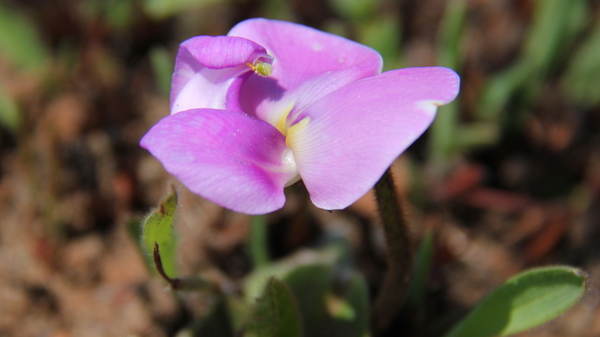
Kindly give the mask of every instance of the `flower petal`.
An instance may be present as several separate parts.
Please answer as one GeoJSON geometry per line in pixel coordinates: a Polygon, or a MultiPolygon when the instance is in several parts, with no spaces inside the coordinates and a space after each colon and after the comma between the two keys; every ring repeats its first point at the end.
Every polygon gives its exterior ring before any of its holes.
{"type": "Polygon", "coordinates": [[[241,111],[239,107],[238,93],[241,85],[250,73],[250,68],[247,63],[253,64],[258,58],[265,62],[271,62],[272,58],[263,47],[252,41],[238,37],[216,36],[200,36],[189,39],[181,44],[177,57],[172,83],[171,94],[171,113],[197,108],[212,108],[221,109],[230,108],[241,111]]]}
{"type": "Polygon", "coordinates": [[[153,127],[141,140],[141,146],[145,148],[162,163],[166,170],[177,178],[193,192],[229,209],[250,214],[261,214],[271,212],[282,207],[285,201],[283,190],[286,183],[297,174],[290,151],[287,147],[283,135],[269,124],[246,115],[226,110],[198,109],[180,112],[166,117],[153,127]]]}
{"type": "Polygon", "coordinates": [[[280,94],[265,100],[262,95],[269,86],[271,79],[257,76],[253,76],[248,79],[241,89],[240,94],[240,103],[244,112],[260,119],[266,121],[275,126],[280,122],[283,117],[285,122],[286,114],[293,115],[295,111],[301,111],[316,101],[328,94],[362,77],[358,66],[356,66],[336,71],[331,71],[314,76],[297,87],[291,90],[287,90],[277,89],[276,85],[271,85],[271,93],[279,92],[280,94]]]}
{"type": "Polygon", "coordinates": [[[300,174],[315,206],[326,209],[341,209],[347,207],[368,191],[397,157],[425,131],[435,116],[437,106],[449,103],[456,97],[459,87],[459,76],[450,69],[439,67],[411,68],[387,72],[377,76],[356,81],[326,96],[293,117],[292,126],[288,131],[287,142],[293,153],[300,174]]]}
{"type": "Polygon", "coordinates": [[[278,86],[284,89],[290,90],[296,87],[313,76],[354,66],[360,66],[357,70],[361,74],[360,78],[372,76],[381,73],[382,59],[379,53],[368,47],[344,38],[301,25],[283,21],[260,19],[244,20],[231,29],[227,36],[240,36],[253,41],[265,47],[270,55],[274,57],[272,74],[268,79],[261,79],[253,76],[258,83],[277,81],[278,86]]]}

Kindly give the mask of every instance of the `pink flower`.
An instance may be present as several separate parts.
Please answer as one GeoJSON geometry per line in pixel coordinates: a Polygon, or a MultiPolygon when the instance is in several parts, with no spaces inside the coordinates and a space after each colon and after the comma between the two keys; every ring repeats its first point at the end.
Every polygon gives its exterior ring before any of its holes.
{"type": "Polygon", "coordinates": [[[251,214],[262,214],[277,210],[285,204],[284,188],[302,179],[314,204],[323,209],[344,209],[368,191],[397,157],[426,130],[433,120],[438,106],[451,102],[459,91],[459,78],[454,71],[441,67],[409,68],[381,73],[382,58],[375,50],[346,39],[294,23],[262,19],[251,19],[238,24],[225,37],[200,36],[181,43],[173,76],[171,96],[171,114],[160,121],[141,139],[141,146],[149,150],[163,165],[167,171],[176,177],[193,192],[231,210],[251,214]]]}

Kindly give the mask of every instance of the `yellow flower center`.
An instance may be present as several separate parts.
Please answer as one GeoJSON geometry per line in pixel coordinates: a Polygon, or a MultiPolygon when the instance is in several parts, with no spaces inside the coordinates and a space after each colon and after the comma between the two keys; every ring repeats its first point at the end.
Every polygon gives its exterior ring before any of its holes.
{"type": "Polygon", "coordinates": [[[289,186],[300,180],[301,178],[298,173],[294,156],[294,154],[298,145],[298,135],[304,127],[310,123],[310,117],[305,118],[290,127],[288,120],[289,115],[296,102],[292,102],[284,108],[278,120],[274,121],[274,125],[282,134],[286,139],[286,144],[289,149],[284,154],[282,160],[286,167],[296,172],[293,177],[289,179],[285,186],[289,186]]]}

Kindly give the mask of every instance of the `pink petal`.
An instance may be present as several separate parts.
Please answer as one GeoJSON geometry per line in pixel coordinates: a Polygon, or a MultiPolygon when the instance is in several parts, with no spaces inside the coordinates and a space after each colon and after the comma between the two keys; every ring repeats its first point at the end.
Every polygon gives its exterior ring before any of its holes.
{"type": "Polygon", "coordinates": [[[189,39],[181,44],[176,61],[171,90],[171,113],[197,108],[209,108],[224,109],[228,107],[239,110],[238,93],[243,80],[251,73],[247,63],[252,64],[255,60],[260,59],[265,62],[271,62],[272,57],[268,55],[263,47],[252,41],[243,38],[220,36],[216,37],[208,36],[200,36],[189,39]]]}
{"type": "Polygon", "coordinates": [[[358,65],[357,71],[361,78],[372,76],[381,73],[382,61],[380,54],[368,47],[344,38],[301,25],[282,21],[262,19],[258,18],[244,21],[232,28],[228,35],[244,37],[265,47],[269,54],[274,57],[272,73],[268,80],[255,79],[259,82],[277,81],[277,85],[284,89],[291,90],[312,77],[330,71],[334,71],[358,65]]]}
{"type": "Polygon", "coordinates": [[[165,117],[142,138],[141,145],[162,163],[166,170],[177,178],[193,192],[231,210],[251,214],[261,214],[271,212],[282,207],[285,201],[283,190],[286,183],[297,174],[290,152],[286,145],[284,136],[269,124],[246,115],[231,111],[206,109],[184,111],[165,117]]]}
{"type": "Polygon", "coordinates": [[[273,125],[277,125],[280,118],[292,108],[291,112],[304,110],[305,108],[326,95],[362,77],[358,66],[355,66],[336,71],[331,71],[314,76],[292,90],[285,90],[278,88],[276,84],[272,79],[256,76],[251,76],[245,83],[241,89],[240,94],[240,101],[242,109],[246,113],[268,122],[273,125]],[[274,96],[265,98],[263,93],[269,93],[274,96]]]}
{"type": "Polygon", "coordinates": [[[450,102],[458,95],[459,77],[453,70],[440,67],[411,68],[387,72],[377,76],[356,81],[322,98],[307,109],[291,117],[293,121],[287,137],[288,146],[292,149],[299,172],[315,206],[326,209],[341,209],[347,207],[367,192],[377,181],[394,160],[426,130],[435,116],[437,107],[450,102]]]}

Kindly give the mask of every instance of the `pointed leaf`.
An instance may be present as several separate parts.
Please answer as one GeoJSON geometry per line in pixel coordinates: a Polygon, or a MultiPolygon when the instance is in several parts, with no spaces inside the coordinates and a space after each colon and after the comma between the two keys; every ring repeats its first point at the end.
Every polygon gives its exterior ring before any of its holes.
{"type": "Polygon", "coordinates": [[[159,207],[150,214],[143,224],[143,244],[148,255],[153,252],[155,241],[160,248],[160,252],[163,268],[169,277],[176,277],[176,262],[177,240],[175,231],[173,227],[173,221],[177,204],[177,195],[173,188],[169,195],[160,202],[159,207]]]}
{"type": "MultiPolygon", "coordinates": [[[[356,322],[366,322],[367,313],[365,308],[367,301],[361,302],[361,298],[367,298],[365,289],[364,297],[355,295],[361,294],[360,287],[355,285],[353,276],[348,284],[342,284],[342,291],[335,291],[336,296],[351,306],[355,313],[355,320],[351,322],[338,320],[329,313],[326,306],[326,295],[333,293],[335,264],[340,258],[340,246],[331,246],[320,251],[312,251],[306,250],[298,252],[290,257],[258,268],[246,279],[244,287],[247,303],[251,303],[257,298],[264,286],[272,276],[279,278],[289,287],[297,300],[299,309],[302,319],[304,335],[315,337],[324,336],[331,337],[333,326],[337,321],[349,324],[356,322]]],[[[346,335],[339,336],[353,336],[352,334],[346,335]]]]}
{"type": "Polygon", "coordinates": [[[507,336],[538,326],[555,318],[569,309],[581,298],[585,291],[586,276],[581,270],[569,267],[547,267],[528,270],[511,279],[497,289],[477,306],[470,314],[445,337],[472,337],[507,336]]]}
{"type": "Polygon", "coordinates": [[[300,315],[296,301],[290,289],[281,281],[271,277],[265,288],[263,295],[258,299],[255,306],[246,332],[246,336],[269,337],[298,337],[302,336],[302,328],[300,315]]]}

